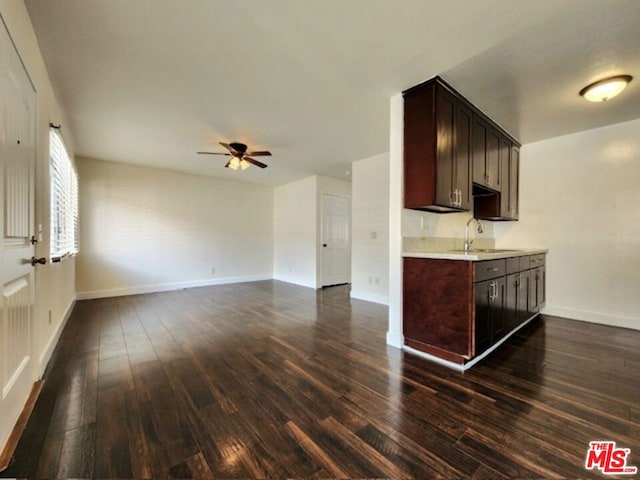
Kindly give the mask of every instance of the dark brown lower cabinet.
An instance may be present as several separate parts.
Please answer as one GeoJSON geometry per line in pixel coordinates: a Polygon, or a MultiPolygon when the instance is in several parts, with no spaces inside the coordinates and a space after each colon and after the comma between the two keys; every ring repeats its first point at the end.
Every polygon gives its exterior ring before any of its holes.
{"type": "Polygon", "coordinates": [[[475,355],[482,353],[506,334],[505,318],[506,306],[506,297],[505,293],[506,283],[506,277],[500,277],[495,279],[481,282],[474,284],[475,292],[475,355]]]}
{"type": "Polygon", "coordinates": [[[545,302],[545,267],[541,266],[533,269],[530,272],[531,279],[530,280],[529,290],[530,306],[529,310],[531,313],[535,313],[539,312],[541,307],[545,302]]]}
{"type": "Polygon", "coordinates": [[[530,270],[519,272],[518,276],[517,293],[516,291],[517,299],[517,308],[515,322],[514,326],[526,320],[530,315],[529,298],[531,274],[530,270]]]}
{"type": "Polygon", "coordinates": [[[545,300],[545,256],[541,254],[478,262],[408,257],[404,259],[403,311],[403,332],[406,345],[416,349],[455,363],[463,364],[484,352],[530,318],[538,313],[545,300]]]}

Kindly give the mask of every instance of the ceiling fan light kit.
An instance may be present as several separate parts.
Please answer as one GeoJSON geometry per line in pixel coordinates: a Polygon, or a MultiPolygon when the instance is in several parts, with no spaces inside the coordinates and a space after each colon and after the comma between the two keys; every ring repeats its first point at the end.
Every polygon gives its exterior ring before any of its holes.
{"type": "Polygon", "coordinates": [[[633,77],[630,75],[618,75],[603,79],[588,85],[579,92],[586,100],[593,102],[604,102],[620,94],[626,87],[633,77]]]}
{"type": "Polygon", "coordinates": [[[228,153],[213,152],[201,151],[197,152],[198,154],[219,155],[229,156],[233,157],[225,164],[225,168],[230,168],[233,170],[245,170],[251,166],[252,164],[260,168],[266,168],[267,165],[251,157],[254,156],[271,156],[270,151],[257,151],[247,152],[247,145],[242,143],[236,142],[228,143],[218,142],[230,152],[228,153]]]}

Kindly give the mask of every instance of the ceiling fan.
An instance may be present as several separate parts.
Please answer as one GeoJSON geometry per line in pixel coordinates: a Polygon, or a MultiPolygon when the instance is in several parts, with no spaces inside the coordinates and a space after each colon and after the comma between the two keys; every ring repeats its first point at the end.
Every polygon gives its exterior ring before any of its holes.
{"type": "Polygon", "coordinates": [[[242,143],[230,143],[218,142],[224,147],[229,150],[230,153],[209,152],[203,151],[196,152],[200,154],[219,155],[230,156],[231,158],[224,167],[236,170],[240,168],[243,170],[247,169],[251,164],[261,168],[266,168],[267,165],[251,157],[256,156],[271,156],[270,151],[257,151],[247,152],[247,145],[242,143]]]}

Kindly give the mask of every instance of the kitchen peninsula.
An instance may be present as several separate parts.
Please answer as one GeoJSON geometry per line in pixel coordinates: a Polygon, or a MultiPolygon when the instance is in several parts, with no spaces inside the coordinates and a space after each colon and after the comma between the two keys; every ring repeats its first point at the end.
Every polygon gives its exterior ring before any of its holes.
{"type": "Polygon", "coordinates": [[[545,300],[545,249],[533,249],[519,250],[486,248],[488,249],[421,251],[403,251],[404,274],[403,315],[403,329],[405,349],[460,370],[466,370],[495,349],[512,334],[538,315],[545,300]]]}

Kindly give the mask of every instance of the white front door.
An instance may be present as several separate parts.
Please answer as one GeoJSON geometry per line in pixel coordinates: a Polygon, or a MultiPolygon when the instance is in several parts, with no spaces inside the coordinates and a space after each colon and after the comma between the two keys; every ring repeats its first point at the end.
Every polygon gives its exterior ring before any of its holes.
{"type": "Polygon", "coordinates": [[[35,253],[31,240],[34,224],[35,94],[33,87],[4,25],[0,22],[0,197],[0,228],[2,232],[0,248],[0,313],[0,451],[2,450],[26,401],[36,376],[32,354],[32,314],[34,298],[34,269],[30,261],[35,253]]]}
{"type": "Polygon", "coordinates": [[[350,282],[350,205],[349,198],[335,195],[323,194],[321,207],[322,225],[322,286],[338,285],[350,282]]]}

